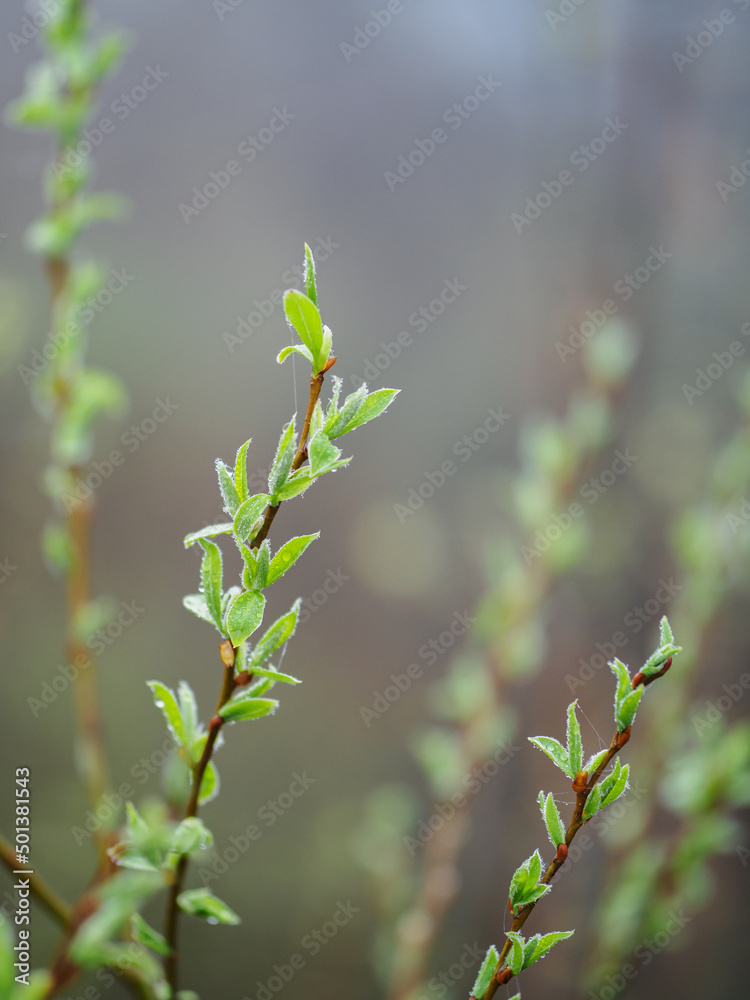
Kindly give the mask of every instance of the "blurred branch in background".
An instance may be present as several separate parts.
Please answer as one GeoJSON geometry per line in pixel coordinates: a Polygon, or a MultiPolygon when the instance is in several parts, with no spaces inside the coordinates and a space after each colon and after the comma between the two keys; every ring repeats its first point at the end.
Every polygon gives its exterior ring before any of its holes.
{"type": "Polygon", "coordinates": [[[432,701],[439,723],[417,735],[413,747],[434,795],[440,797],[430,817],[420,823],[415,837],[414,818],[419,809],[412,791],[395,786],[379,789],[370,796],[355,849],[360,860],[371,871],[381,927],[375,943],[375,964],[391,1000],[410,1000],[426,982],[429,962],[445,916],[461,888],[458,861],[468,831],[471,798],[516,750],[510,742],[516,729],[516,714],[509,704],[512,686],[535,676],[542,669],[547,651],[544,638],[546,605],[560,577],[582,560],[589,539],[583,505],[575,501],[597,455],[614,434],[614,403],[638,353],[628,328],[619,320],[610,322],[587,347],[584,357],[588,383],[571,397],[565,417],[559,421],[549,418],[528,424],[522,432],[522,467],[508,482],[507,510],[513,510],[513,524],[498,544],[491,571],[496,575],[478,611],[478,643],[455,659],[444,678],[434,683],[432,701]]]}

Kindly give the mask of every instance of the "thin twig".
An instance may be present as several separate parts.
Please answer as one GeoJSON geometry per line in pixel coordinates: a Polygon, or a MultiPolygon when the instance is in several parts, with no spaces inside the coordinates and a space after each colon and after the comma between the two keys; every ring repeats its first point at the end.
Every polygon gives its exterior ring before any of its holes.
{"type": "MultiPolygon", "coordinates": [[[[208,736],[201,758],[193,768],[191,792],[185,814],[185,819],[198,816],[201,783],[212,757],[219,734],[224,724],[224,720],[219,713],[239,685],[234,673],[236,652],[229,641],[225,639],[220,648],[221,658],[224,665],[224,673],[222,689],[217,703],[216,712],[209,724],[208,736]]],[[[178,950],[179,914],[178,898],[183,888],[189,862],[189,855],[182,855],[178,862],[168,896],[164,924],[164,934],[170,950],[165,959],[165,975],[174,996],[177,991],[179,956],[178,950]]],[[[298,470],[307,458],[307,442],[314,410],[320,395],[324,379],[324,371],[312,376],[310,382],[310,393],[306,416],[297,450],[290,471],[298,470]]],[[[266,536],[281,504],[267,506],[262,526],[250,548],[258,548],[266,536]]]]}
{"type": "Polygon", "coordinates": [[[22,872],[27,875],[31,892],[53,917],[65,927],[70,924],[72,916],[72,910],[39,875],[34,872],[26,865],[18,862],[17,856],[10,843],[0,833],[0,857],[10,872],[15,873],[22,872]]]}

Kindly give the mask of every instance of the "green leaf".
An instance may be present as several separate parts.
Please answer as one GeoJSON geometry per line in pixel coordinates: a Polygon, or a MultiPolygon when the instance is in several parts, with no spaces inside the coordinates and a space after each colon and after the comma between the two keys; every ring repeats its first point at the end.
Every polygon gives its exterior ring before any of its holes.
{"type": "Polygon", "coordinates": [[[139,913],[134,913],[130,919],[130,928],[133,939],[158,954],[165,956],[169,954],[171,949],[166,940],[162,935],[147,923],[139,913]]]}
{"type": "Polygon", "coordinates": [[[483,961],[471,991],[471,996],[479,1000],[483,997],[493,978],[499,959],[499,953],[493,944],[489,948],[483,961]]]}
{"type": "Polygon", "coordinates": [[[227,721],[240,721],[258,719],[274,713],[279,704],[277,700],[251,697],[244,697],[240,696],[232,699],[219,710],[219,715],[227,721]]]}
{"type": "Polygon", "coordinates": [[[539,898],[549,890],[549,886],[538,884],[541,876],[542,863],[540,853],[537,849],[516,871],[512,878],[509,889],[509,898],[511,907],[515,910],[539,898]]]}
{"type": "Polygon", "coordinates": [[[591,819],[599,810],[601,806],[601,784],[595,784],[587,797],[582,816],[584,823],[591,819]]]}
{"type": "Polygon", "coordinates": [[[198,850],[212,846],[214,838],[211,832],[198,817],[188,817],[180,822],[174,833],[170,846],[170,852],[178,856],[190,854],[198,850]]]}
{"type": "Polygon", "coordinates": [[[617,760],[612,777],[614,779],[611,785],[603,795],[600,808],[603,808],[613,803],[624,792],[627,785],[629,774],[629,765],[627,764],[621,767],[617,760]]]}
{"type": "Polygon", "coordinates": [[[277,363],[282,364],[290,354],[295,353],[295,352],[300,354],[313,364],[313,354],[303,345],[292,345],[283,349],[277,356],[277,363]]]}
{"type": "Polygon", "coordinates": [[[616,705],[615,718],[618,732],[622,732],[627,728],[632,725],[642,696],[644,692],[644,687],[641,684],[637,689],[633,690],[616,705]]]}
{"type": "Polygon", "coordinates": [[[538,737],[528,738],[530,742],[544,752],[569,778],[574,779],[576,772],[572,770],[567,750],[556,740],[549,737],[540,736],[538,737]]]}
{"type": "Polygon", "coordinates": [[[245,500],[238,509],[235,515],[233,528],[235,536],[243,542],[251,535],[253,528],[264,512],[270,501],[270,496],[266,494],[259,494],[245,500]]]}
{"type": "Polygon", "coordinates": [[[269,475],[269,492],[275,497],[279,490],[286,482],[289,476],[297,446],[295,424],[296,414],[283,430],[269,475]]]}
{"type": "Polygon", "coordinates": [[[374,419],[386,410],[400,390],[390,389],[380,389],[368,395],[354,417],[345,428],[337,433],[337,437],[347,433],[374,419]]]}
{"type": "Polygon", "coordinates": [[[301,680],[290,675],[276,671],[271,668],[265,668],[257,667],[252,671],[255,675],[271,679],[273,681],[277,681],[283,683],[287,683],[295,685],[301,683],[301,680]]]}
{"type": "Polygon", "coordinates": [[[567,712],[568,716],[567,727],[567,748],[571,770],[576,774],[581,770],[582,758],[581,732],[576,713],[577,700],[569,704],[567,712]]]}
{"type": "Polygon", "coordinates": [[[273,558],[270,564],[266,585],[269,586],[282,576],[302,555],[310,544],[320,536],[320,531],[316,533],[293,538],[283,545],[273,558]]]}
{"type": "Polygon", "coordinates": [[[239,447],[236,457],[234,472],[234,484],[240,501],[245,501],[249,495],[249,489],[247,475],[247,451],[252,439],[250,439],[239,447]]]}
{"type": "Polygon", "coordinates": [[[583,767],[583,768],[589,775],[593,774],[608,753],[608,748],[605,748],[600,751],[589,758],[583,767]]]}
{"type": "Polygon", "coordinates": [[[239,916],[225,903],[206,889],[194,889],[181,892],[177,899],[178,906],[186,913],[208,921],[213,924],[219,923],[233,925],[241,923],[239,916]]]}
{"type": "Polygon", "coordinates": [[[552,793],[548,794],[545,801],[544,794],[540,791],[538,799],[540,808],[545,822],[550,840],[555,847],[562,843],[565,843],[566,837],[566,832],[552,793]]]}
{"type": "Polygon", "coordinates": [[[265,598],[261,593],[254,591],[240,593],[229,606],[226,619],[229,636],[233,646],[237,646],[251,635],[258,628],[262,621],[265,607],[265,598]]]}
{"type": "Polygon", "coordinates": [[[305,492],[314,481],[311,477],[309,467],[295,472],[273,498],[279,502],[290,499],[300,494],[305,492]]]}
{"type": "Polygon", "coordinates": [[[342,465],[339,461],[342,451],[331,443],[325,432],[321,430],[310,441],[308,448],[308,453],[310,464],[310,473],[312,477],[317,477],[342,465]]]}
{"type": "Polygon", "coordinates": [[[332,439],[340,435],[358,412],[367,396],[367,388],[364,384],[346,398],[342,407],[338,411],[333,400],[326,417],[324,429],[328,435],[332,439]]]}
{"type": "Polygon", "coordinates": [[[323,337],[321,346],[314,360],[313,368],[319,373],[324,370],[332,353],[332,331],[327,325],[323,325],[323,337]]]}
{"type": "Polygon", "coordinates": [[[210,761],[207,766],[202,779],[199,795],[199,804],[203,805],[209,802],[217,796],[219,792],[220,786],[219,774],[214,761],[210,761]]]}
{"type": "Polygon", "coordinates": [[[546,955],[555,944],[572,936],[574,931],[566,932],[554,932],[542,936],[536,935],[530,940],[536,942],[532,953],[527,958],[525,954],[524,970],[546,955]]]}
{"type": "Polygon", "coordinates": [[[507,937],[512,941],[512,946],[507,958],[507,965],[516,977],[523,969],[524,945],[524,940],[522,936],[516,932],[508,932],[507,937]]]}
{"type": "Polygon", "coordinates": [[[266,538],[257,551],[256,564],[256,585],[255,589],[260,590],[264,588],[268,585],[268,575],[270,563],[270,544],[266,538]]]}
{"type": "Polygon", "coordinates": [[[202,538],[212,538],[219,534],[231,533],[233,529],[233,522],[225,522],[207,526],[184,537],[184,544],[187,549],[202,538]]]}
{"type": "Polygon", "coordinates": [[[216,468],[220,490],[224,503],[224,509],[229,516],[234,517],[241,503],[239,494],[236,488],[233,477],[223,461],[216,459],[216,468]]]}
{"type": "Polygon", "coordinates": [[[624,698],[631,689],[631,680],[627,666],[621,662],[617,657],[609,663],[610,668],[617,678],[616,704],[624,698]]]}
{"type": "Polygon", "coordinates": [[[305,243],[305,255],[304,278],[306,294],[311,301],[317,306],[318,300],[315,264],[313,254],[307,243],[305,243]]]}
{"type": "Polygon", "coordinates": [[[275,621],[266,632],[251,652],[246,667],[251,673],[266,660],[284,643],[292,636],[296,627],[301,602],[299,598],[288,613],[275,621]]]}
{"type": "Polygon", "coordinates": [[[663,646],[674,644],[674,636],[669,622],[667,616],[663,616],[660,622],[660,645],[663,646]]]}
{"type": "Polygon", "coordinates": [[[189,745],[197,738],[199,726],[197,701],[194,692],[188,683],[184,681],[180,681],[178,688],[178,696],[180,713],[183,724],[183,730],[185,734],[185,742],[189,745]]]}
{"type": "Polygon", "coordinates": [[[213,625],[215,623],[205,598],[203,594],[193,594],[183,597],[183,606],[201,619],[213,625]]]}
{"type": "Polygon", "coordinates": [[[179,744],[186,745],[186,735],[178,703],[173,692],[159,681],[148,681],[147,686],[151,689],[156,706],[162,711],[168,728],[179,744]]]}
{"type": "Polygon", "coordinates": [[[290,289],[285,292],[283,301],[285,314],[290,325],[297,333],[314,358],[319,354],[323,341],[323,326],[319,311],[315,303],[305,294],[295,289],[290,289]]]}
{"type": "Polygon", "coordinates": [[[221,552],[216,544],[202,537],[199,542],[204,551],[201,567],[201,589],[214,625],[222,632],[221,600],[222,596],[222,561],[221,552]]]}
{"type": "Polygon", "coordinates": [[[160,872],[160,866],[136,849],[128,847],[111,855],[116,864],[120,867],[136,871],[160,872]]]}

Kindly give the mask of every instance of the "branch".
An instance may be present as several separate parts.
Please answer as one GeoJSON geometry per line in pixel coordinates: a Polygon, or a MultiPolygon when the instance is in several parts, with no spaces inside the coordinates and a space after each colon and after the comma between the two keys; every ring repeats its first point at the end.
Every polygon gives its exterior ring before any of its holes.
{"type": "MultiPolygon", "coordinates": [[[[184,818],[192,818],[198,815],[201,783],[214,751],[219,734],[224,724],[224,720],[219,713],[232,696],[237,687],[247,685],[253,675],[244,675],[240,678],[234,677],[236,650],[228,639],[221,643],[220,653],[224,669],[223,686],[217,703],[216,712],[209,724],[208,737],[200,760],[193,768],[191,792],[184,818]]],[[[164,920],[165,936],[170,951],[165,960],[165,975],[173,993],[176,994],[177,988],[179,955],[177,950],[179,914],[178,898],[183,888],[189,862],[189,855],[182,855],[177,865],[168,897],[164,920]]],[[[307,458],[307,444],[313,413],[322,389],[325,371],[311,376],[309,398],[306,416],[297,450],[291,467],[292,471],[298,470],[307,458]]],[[[262,526],[251,547],[256,550],[266,537],[281,504],[267,506],[262,526]]]]}

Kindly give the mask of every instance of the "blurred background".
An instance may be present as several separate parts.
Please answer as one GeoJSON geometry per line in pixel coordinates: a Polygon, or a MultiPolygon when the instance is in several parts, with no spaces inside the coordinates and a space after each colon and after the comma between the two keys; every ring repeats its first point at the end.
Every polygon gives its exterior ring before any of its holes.
{"type": "MultiPolygon", "coordinates": [[[[93,5],[104,25],[126,27],[134,41],[123,66],[101,94],[100,116],[115,124],[96,144],[97,188],[124,192],[132,204],[127,220],[94,228],[85,242],[117,275],[91,321],[91,362],[120,374],[131,393],[127,414],[99,427],[97,461],[119,448],[126,458],[96,489],[94,588],[139,610],[97,657],[114,783],[131,782],[140,801],[157,792],[163,726],[144,681],[189,679],[209,719],[220,672],[213,631],[181,608],[182,595],[197,590],[199,560],[181,544],[184,534],[222,518],[213,465],[252,436],[248,465],[261,491],[281,426],[306,404],[305,366],[274,363],[290,336],[273,295],[295,283],[305,240],[316,254],[322,314],[334,332],[338,374],[349,392],[361,382],[403,390],[387,415],[352,439],[353,464],[280,511],[275,540],[321,529],[321,539],[277,588],[278,614],[301,594],[309,611],[283,662],[305,685],[285,691],[275,719],[233,729],[217,757],[224,793],[204,811],[220,856],[255,823],[263,835],[209,883],[244,919],[238,928],[210,928],[184,920],[185,981],[204,998],[267,998],[275,968],[300,951],[307,961],[286,989],[330,996],[386,997],[389,955],[368,864],[363,823],[382,784],[413,797],[405,828],[413,838],[439,798],[412,754],[413,738],[433,712],[432,688],[461,651],[493,648],[492,593],[509,547],[520,567],[529,566],[509,499],[538,415],[564,422],[568,400],[586,383],[583,343],[594,345],[605,314],[639,351],[628,377],[607,395],[612,431],[582,471],[581,483],[613,467],[617,452],[634,457],[591,502],[572,484],[559,512],[581,499],[586,536],[547,590],[502,698],[515,720],[505,735],[520,749],[470,800],[449,913],[435,930],[428,976],[448,975],[414,996],[467,996],[475,971],[455,971],[465,949],[500,939],[511,872],[545,838],[534,800],[539,787],[571,799],[525,736],[563,734],[565,705],[577,696],[586,714],[583,743],[591,754],[610,739],[612,682],[605,668],[580,692],[568,682],[618,632],[627,637],[619,654],[635,671],[658,641],[658,619],[673,598],[654,595],[680,572],[668,539],[682,511],[702,509],[719,453],[744,420],[736,397],[747,368],[747,190],[750,4],[659,0],[431,0],[323,3],[101,0],[93,5]],[[300,942],[331,921],[340,904],[357,910],[314,954],[300,942]],[[382,711],[384,693],[413,662],[422,674],[382,711]],[[451,624],[481,607],[483,627],[450,630],[451,624]]],[[[48,140],[5,127],[0,148],[0,385],[2,724],[1,814],[9,826],[13,768],[33,769],[35,861],[68,897],[92,869],[91,840],[74,836],[88,809],[74,770],[70,690],[36,713],[29,705],[60,672],[64,613],[60,588],[44,567],[38,542],[49,508],[41,487],[49,431],[32,407],[22,371],[45,342],[49,296],[40,263],[24,249],[23,231],[39,213],[48,140]]],[[[631,995],[743,996],[749,874],[745,842],[733,826],[690,924],[648,961],[636,958],[631,995]]],[[[608,828],[532,919],[530,932],[577,928],[576,936],[524,976],[525,997],[615,996],[578,977],[596,938],[595,904],[619,849],[608,828]]],[[[747,670],[750,633],[740,567],[726,574],[692,683],[691,717],[702,717],[747,670]]],[[[0,9],[2,103],[18,95],[39,47],[22,33],[26,7],[15,0],[0,9]]],[[[740,550],[750,510],[739,473],[724,495],[727,548],[740,550]]],[[[37,961],[54,948],[57,931],[41,912],[36,919],[37,961]]],[[[423,862],[399,840],[392,871],[423,862]]],[[[728,726],[748,715],[742,694],[721,715],[728,726]]],[[[645,755],[638,776],[644,788],[657,784],[645,755]]],[[[670,698],[666,679],[650,691],[652,702],[670,698]]]]}

